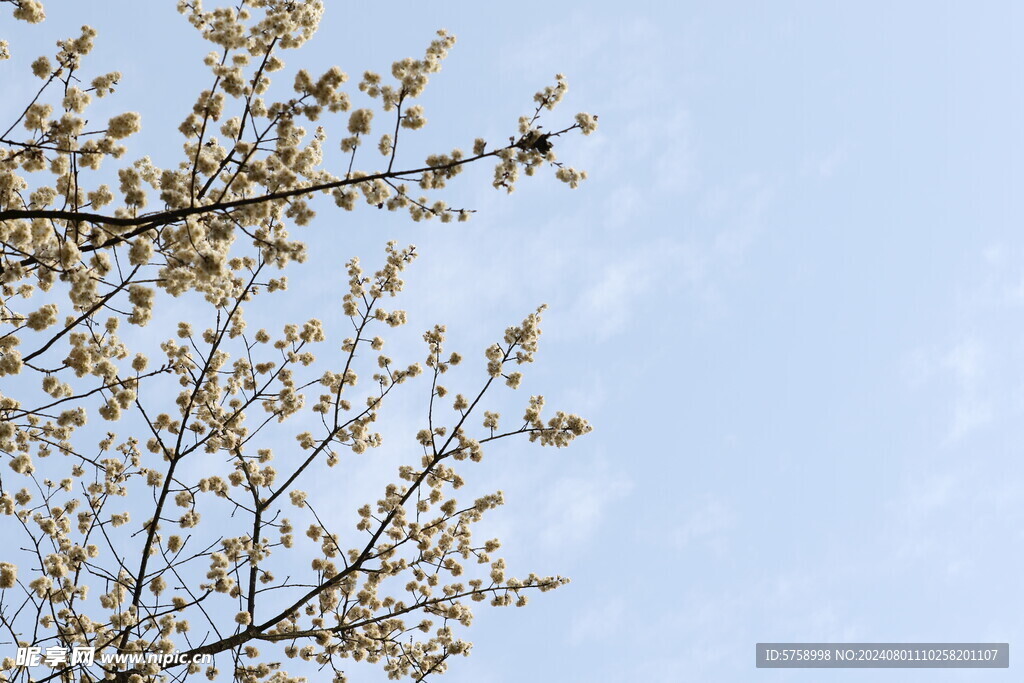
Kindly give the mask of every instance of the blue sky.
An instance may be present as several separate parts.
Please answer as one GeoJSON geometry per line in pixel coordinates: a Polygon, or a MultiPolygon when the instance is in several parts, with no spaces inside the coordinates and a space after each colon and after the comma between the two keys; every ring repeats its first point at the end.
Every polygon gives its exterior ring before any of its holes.
{"type": "MultiPolygon", "coordinates": [[[[1011,642],[1023,642],[1024,498],[1024,239],[1020,230],[1024,96],[1023,9],[1012,3],[590,3],[578,5],[449,3],[329,4],[320,35],[286,61],[317,73],[335,62],[352,75],[422,51],[437,27],[449,28],[460,40],[423,99],[430,122],[407,157],[507,136],[535,91],[563,71],[571,83],[560,117],[583,110],[601,115],[596,134],[559,144],[560,157],[591,173],[576,192],[549,177],[526,179],[510,198],[489,188],[489,167],[461,175],[448,198],[480,209],[467,225],[414,224],[395,215],[324,210],[303,236],[315,248],[310,263],[289,272],[293,315],[339,320],[340,264],[354,254],[373,264],[387,239],[416,243],[423,254],[408,276],[409,339],[436,322],[447,322],[454,345],[474,358],[500,332],[542,302],[550,304],[540,353],[517,400],[536,392],[591,419],[596,431],[563,452],[516,445],[496,449],[477,475],[484,485],[504,488],[508,502],[487,524],[502,538],[511,569],[570,575],[571,586],[534,598],[526,610],[478,610],[472,657],[452,663],[450,681],[1011,681],[1020,677],[1010,671],[766,671],[753,668],[757,641],[1011,642]]],[[[179,154],[177,126],[205,81],[201,46],[170,3],[50,1],[44,27],[9,26],[12,49],[41,54],[84,22],[99,29],[94,69],[118,68],[126,75],[110,107],[144,114],[128,157],[149,153],[158,164],[179,154]]],[[[322,484],[345,515],[372,497],[402,458],[401,440],[342,482],[322,484]]],[[[33,83],[8,62],[0,65],[7,115],[33,83]]],[[[412,396],[393,414],[395,433],[416,432],[422,408],[412,396]]],[[[373,670],[352,669],[358,680],[376,680],[373,670]]]]}

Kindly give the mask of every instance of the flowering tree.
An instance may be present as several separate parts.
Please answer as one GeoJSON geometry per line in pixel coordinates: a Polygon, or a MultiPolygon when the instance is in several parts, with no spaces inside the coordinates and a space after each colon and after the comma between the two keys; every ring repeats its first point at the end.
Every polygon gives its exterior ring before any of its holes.
{"type": "MultiPolygon", "coordinates": [[[[301,47],[316,32],[322,0],[243,0],[234,8],[203,9],[199,0],[180,1],[177,9],[215,48],[205,59],[213,81],[183,113],[183,155],[160,166],[148,156],[123,164],[124,140],[140,129],[141,115],[127,111],[88,131],[85,114],[93,99],[112,94],[121,74],[89,74],[85,65],[97,32],[88,26],[30,65],[41,86],[15,121],[0,129],[0,448],[5,465],[0,473],[0,630],[7,645],[44,653],[43,674],[22,657],[2,660],[2,680],[159,680],[201,675],[239,680],[297,681],[297,671],[331,671],[340,682],[345,658],[381,663],[391,677],[420,679],[445,672],[449,658],[470,651],[460,633],[472,620],[472,601],[524,605],[530,591],[556,589],[566,578],[508,575],[495,540],[475,541],[471,530],[485,512],[503,503],[501,491],[466,501],[456,500],[467,462],[481,460],[488,442],[514,437],[562,447],[591,429],[583,418],[561,412],[543,416],[543,397],[530,397],[521,420],[506,421],[485,408],[489,389],[503,383],[514,389],[537,349],[541,307],[489,346],[479,386],[449,393],[440,380],[462,357],[445,349],[445,327],[427,330],[425,362],[400,364],[382,353],[387,329],[404,324],[405,313],[383,305],[403,289],[402,275],[417,253],[389,242],[382,265],[371,272],[351,259],[341,306],[354,332],[329,344],[321,321],[284,322],[278,331],[247,329],[244,309],[259,306],[287,287],[281,269],[305,260],[306,246],[289,234],[315,218],[311,200],[325,194],[347,212],[364,203],[420,219],[466,220],[471,211],[451,207],[435,195],[469,163],[495,161],[494,186],[511,192],[521,172],[531,175],[545,166],[574,188],[586,175],[556,161],[554,143],[569,131],[593,132],[597,117],[579,113],[572,124],[545,132],[539,121],[567,91],[564,78],[543,89],[507,144],[494,147],[477,138],[469,155],[457,149],[408,165],[399,154],[400,139],[426,124],[424,108],[414,103],[456,40],[441,30],[421,58],[396,61],[390,77],[364,72],[355,93],[343,89],[348,78],[337,66],[318,76],[299,69],[288,92],[277,93],[270,76],[284,68],[281,52],[301,47]],[[375,501],[359,507],[356,527],[323,517],[301,486],[316,477],[334,477],[351,457],[383,443],[374,426],[388,396],[402,384],[419,384],[430,404],[408,462],[375,501]],[[323,162],[330,120],[343,126],[344,169],[323,162]],[[170,295],[191,301],[190,320],[170,322],[159,311],[170,295]],[[146,327],[160,350],[129,348],[127,329],[146,327]],[[371,137],[375,117],[387,131],[371,137]],[[325,119],[310,135],[304,126],[325,119]]],[[[46,16],[38,0],[6,0],[17,19],[36,24],[46,16]]],[[[11,58],[8,43],[0,40],[0,58],[11,58]]]]}

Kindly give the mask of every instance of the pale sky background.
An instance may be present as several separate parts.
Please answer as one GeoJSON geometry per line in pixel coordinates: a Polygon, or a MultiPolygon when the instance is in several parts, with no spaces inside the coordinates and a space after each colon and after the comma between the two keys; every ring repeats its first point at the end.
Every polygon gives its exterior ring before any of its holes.
{"type": "MultiPolygon", "coordinates": [[[[454,345],[477,363],[490,340],[541,302],[549,303],[540,353],[515,401],[544,392],[551,407],[584,413],[596,431],[561,452],[518,444],[496,448],[472,476],[483,486],[505,489],[507,502],[487,523],[504,540],[511,573],[562,573],[574,579],[567,588],[534,597],[526,610],[478,608],[472,657],[453,661],[446,681],[483,683],[534,681],[1013,681],[1024,640],[1024,422],[1024,249],[1020,161],[1024,136],[1024,10],[1014,3],[590,3],[330,3],[320,33],[305,49],[284,55],[290,68],[387,71],[393,59],[420,55],[437,27],[452,30],[460,40],[423,99],[430,123],[406,159],[508,135],[535,92],[563,71],[571,91],[550,122],[568,121],[579,110],[600,114],[600,131],[557,144],[560,157],[591,174],[576,192],[549,177],[526,178],[510,198],[489,188],[490,166],[459,176],[447,198],[481,210],[467,225],[416,224],[386,212],[325,210],[302,235],[314,248],[310,264],[290,271],[289,315],[339,320],[341,264],[352,255],[374,264],[388,238],[417,244],[422,254],[408,276],[409,340],[435,322],[447,322],[454,345]],[[753,650],[757,641],[1011,642],[1010,670],[756,670],[753,650]]],[[[84,22],[100,30],[91,68],[125,72],[112,110],[138,109],[144,126],[128,157],[149,153],[158,164],[179,157],[177,126],[209,79],[200,61],[207,50],[168,1],[86,3],[49,0],[47,23],[39,29],[1,19],[14,49],[41,54],[84,22]]],[[[391,407],[395,440],[343,481],[321,480],[319,493],[336,498],[339,516],[376,497],[420,425],[422,392],[391,407]]],[[[2,63],[4,115],[36,84],[2,63]]],[[[353,681],[382,680],[377,668],[351,667],[353,681]]]]}

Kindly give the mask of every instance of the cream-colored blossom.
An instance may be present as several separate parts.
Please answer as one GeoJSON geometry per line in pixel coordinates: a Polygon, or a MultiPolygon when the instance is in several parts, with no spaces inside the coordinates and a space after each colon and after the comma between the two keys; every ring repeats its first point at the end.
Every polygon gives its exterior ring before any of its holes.
{"type": "Polygon", "coordinates": [[[598,118],[597,116],[581,112],[576,115],[575,120],[581,131],[584,135],[589,135],[597,130],[598,124],[597,125],[598,118]]]}
{"type": "Polygon", "coordinates": [[[108,123],[107,130],[107,134],[115,140],[125,138],[137,132],[141,129],[141,117],[139,113],[135,112],[127,112],[111,118],[108,123]]]}
{"type": "Polygon", "coordinates": [[[32,74],[38,78],[45,79],[49,77],[52,71],[52,66],[50,60],[45,56],[41,56],[31,63],[32,74]]]}
{"type": "Polygon", "coordinates": [[[369,134],[371,129],[370,127],[374,112],[370,109],[356,109],[350,116],[348,126],[348,131],[353,134],[369,134]]]}
{"type": "Polygon", "coordinates": [[[5,589],[12,588],[16,585],[17,579],[17,567],[13,564],[6,562],[0,562],[0,589],[5,589]]]}

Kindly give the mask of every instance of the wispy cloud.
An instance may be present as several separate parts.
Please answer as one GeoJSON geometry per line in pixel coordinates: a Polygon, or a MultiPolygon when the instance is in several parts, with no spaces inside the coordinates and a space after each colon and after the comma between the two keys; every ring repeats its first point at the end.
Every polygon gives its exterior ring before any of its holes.
{"type": "Polygon", "coordinates": [[[597,533],[610,505],[629,494],[633,487],[632,480],[622,478],[621,472],[614,472],[606,467],[591,465],[591,469],[578,475],[561,477],[543,492],[547,501],[545,513],[540,517],[548,522],[541,534],[541,540],[548,547],[569,547],[587,542],[597,533]]]}
{"type": "Polygon", "coordinates": [[[905,375],[910,387],[919,388],[943,381],[949,385],[949,411],[946,418],[949,424],[946,436],[947,441],[958,441],[992,423],[995,417],[994,404],[986,389],[990,373],[991,352],[982,339],[974,335],[967,335],[947,346],[920,347],[910,353],[905,364],[905,375]]]}
{"type": "Polygon", "coordinates": [[[678,549],[683,550],[694,543],[707,543],[718,549],[724,548],[727,542],[725,535],[735,524],[736,514],[732,507],[720,498],[708,495],[691,506],[673,533],[672,538],[673,542],[678,549]]]}
{"type": "Polygon", "coordinates": [[[606,640],[613,637],[622,630],[628,615],[625,602],[621,598],[613,597],[603,598],[574,614],[570,628],[569,639],[571,644],[575,645],[606,640]]]}

